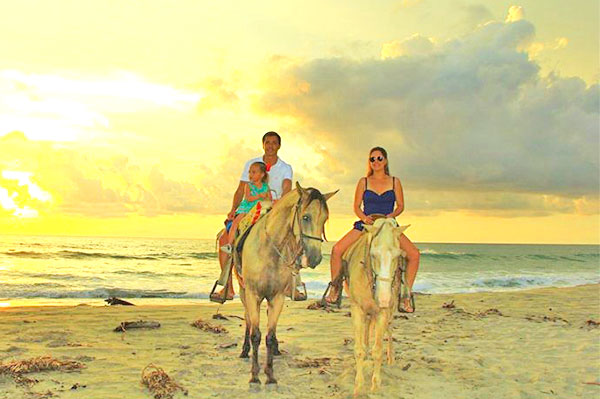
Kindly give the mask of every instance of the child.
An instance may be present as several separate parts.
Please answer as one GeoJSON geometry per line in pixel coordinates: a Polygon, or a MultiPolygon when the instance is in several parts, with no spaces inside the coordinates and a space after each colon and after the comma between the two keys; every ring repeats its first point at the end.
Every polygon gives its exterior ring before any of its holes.
{"type": "Polygon", "coordinates": [[[267,183],[268,177],[266,166],[264,162],[253,162],[249,169],[249,181],[245,188],[244,197],[236,211],[236,215],[229,230],[228,239],[228,244],[221,247],[222,252],[232,253],[232,246],[235,236],[235,232],[240,221],[254,206],[259,200],[271,200],[271,195],[269,187],[267,183]]]}

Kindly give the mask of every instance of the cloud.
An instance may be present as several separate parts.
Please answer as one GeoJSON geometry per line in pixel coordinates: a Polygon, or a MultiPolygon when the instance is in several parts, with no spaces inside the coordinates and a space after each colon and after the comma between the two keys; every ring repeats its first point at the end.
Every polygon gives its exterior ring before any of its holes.
{"type": "Polygon", "coordinates": [[[381,58],[383,59],[394,58],[405,55],[410,56],[426,55],[432,51],[434,47],[433,41],[429,38],[424,37],[418,34],[416,34],[405,40],[399,41],[393,41],[383,44],[381,52],[381,58]]]}
{"type": "Polygon", "coordinates": [[[106,133],[110,127],[109,113],[118,114],[137,112],[144,110],[170,109],[180,111],[191,110],[200,98],[200,94],[194,91],[184,90],[148,81],[137,75],[123,71],[106,76],[87,77],[53,74],[29,74],[14,70],[0,70],[0,135],[15,130],[24,131],[28,138],[37,140],[70,141],[106,133]]]}
{"type": "MultiPolygon", "coordinates": [[[[319,173],[322,182],[343,181],[352,194],[356,178],[362,174],[368,148],[382,144],[390,153],[392,169],[413,190],[460,192],[507,193],[567,198],[568,206],[563,204],[548,205],[543,209],[561,212],[574,211],[573,200],[596,203],[599,189],[598,138],[599,124],[598,85],[587,86],[580,78],[541,77],[539,66],[523,51],[535,38],[535,26],[522,18],[522,8],[510,11],[511,23],[488,22],[463,37],[437,44],[431,42],[432,50],[413,53],[402,50],[401,44],[427,39],[416,36],[403,41],[388,42],[385,59],[363,59],[331,58],[297,61],[280,57],[281,62],[264,77],[263,94],[254,98],[255,109],[264,114],[295,120],[297,132],[324,149],[330,156],[343,162],[348,172],[340,176],[330,176],[325,163],[319,173]]],[[[452,202],[453,209],[469,209],[474,206],[463,196],[460,203],[452,202]]],[[[514,205],[514,209],[537,208],[539,201],[527,201],[524,207],[514,205]]]]}
{"type": "Polygon", "coordinates": [[[506,23],[516,22],[524,19],[524,11],[523,7],[514,5],[509,8],[507,16],[505,20],[506,23]]]}
{"type": "Polygon", "coordinates": [[[224,107],[225,108],[237,108],[239,104],[240,99],[234,88],[229,87],[228,82],[220,78],[208,78],[198,85],[207,93],[204,97],[199,100],[197,107],[198,112],[201,113],[211,109],[224,107]]]}
{"type": "Polygon", "coordinates": [[[56,212],[96,217],[119,217],[134,214],[153,216],[172,214],[207,212],[213,205],[202,186],[168,177],[157,165],[146,169],[129,161],[127,157],[116,155],[108,158],[95,154],[93,149],[83,150],[65,145],[58,146],[50,142],[28,140],[22,132],[14,132],[0,138],[0,170],[9,171],[3,173],[0,182],[2,207],[15,212],[21,210],[32,215],[27,209],[42,212],[56,212]]]}
{"type": "Polygon", "coordinates": [[[409,8],[416,6],[423,2],[423,0],[400,0],[396,5],[395,9],[396,8],[398,10],[402,9],[409,8]]]}
{"type": "Polygon", "coordinates": [[[564,37],[560,37],[560,38],[555,39],[555,44],[553,48],[555,50],[563,49],[564,48],[568,46],[569,42],[568,38],[564,37]]]}

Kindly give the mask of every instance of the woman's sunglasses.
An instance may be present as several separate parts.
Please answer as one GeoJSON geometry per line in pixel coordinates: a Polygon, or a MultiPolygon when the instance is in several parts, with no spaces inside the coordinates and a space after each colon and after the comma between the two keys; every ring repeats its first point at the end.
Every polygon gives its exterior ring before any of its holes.
{"type": "Polygon", "coordinates": [[[381,156],[376,156],[378,157],[370,157],[369,159],[371,163],[375,162],[376,160],[380,162],[382,162],[385,158],[381,156]]]}

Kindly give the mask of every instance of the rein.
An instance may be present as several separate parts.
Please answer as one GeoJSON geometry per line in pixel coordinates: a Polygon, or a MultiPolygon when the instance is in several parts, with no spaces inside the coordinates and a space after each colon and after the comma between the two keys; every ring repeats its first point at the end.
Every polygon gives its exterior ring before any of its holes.
{"type": "Polygon", "coordinates": [[[289,227],[281,245],[281,250],[275,244],[273,239],[269,235],[266,228],[266,223],[264,223],[265,227],[265,235],[278,255],[284,262],[285,266],[290,267],[293,275],[297,275],[302,266],[297,261],[305,252],[306,248],[305,239],[310,239],[322,242],[324,241],[322,238],[308,235],[303,233],[300,218],[300,214],[302,197],[301,194],[294,208],[294,215],[292,221],[292,225],[289,227]],[[292,254],[291,258],[285,259],[283,252],[284,248],[290,248],[291,245],[293,247],[287,252],[292,254]],[[293,241],[296,238],[294,228],[297,223],[299,231],[297,241],[293,241]]]}
{"type": "Polygon", "coordinates": [[[371,265],[371,247],[373,241],[382,230],[383,226],[381,226],[375,233],[372,237],[369,237],[368,244],[369,245],[365,245],[364,259],[361,263],[364,265],[367,276],[370,282],[372,296],[375,300],[376,292],[377,281],[396,281],[399,267],[395,268],[393,277],[389,278],[385,277],[381,277],[377,274],[376,274],[371,265]]]}

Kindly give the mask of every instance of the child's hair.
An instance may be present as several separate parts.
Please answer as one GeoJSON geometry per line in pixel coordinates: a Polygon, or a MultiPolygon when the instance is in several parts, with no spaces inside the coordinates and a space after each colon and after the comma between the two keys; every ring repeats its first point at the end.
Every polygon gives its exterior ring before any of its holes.
{"type": "Polygon", "coordinates": [[[254,166],[258,166],[263,174],[262,182],[264,183],[268,183],[268,175],[265,163],[258,161],[251,164],[250,167],[254,166]]]}

